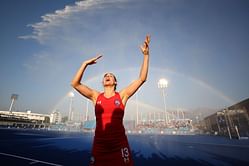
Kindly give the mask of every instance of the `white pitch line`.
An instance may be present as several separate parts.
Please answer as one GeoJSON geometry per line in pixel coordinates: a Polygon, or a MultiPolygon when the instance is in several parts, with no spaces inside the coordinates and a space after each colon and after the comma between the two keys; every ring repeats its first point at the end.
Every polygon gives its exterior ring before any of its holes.
{"type": "Polygon", "coordinates": [[[0,152],[0,155],[9,156],[9,157],[13,157],[26,160],[33,161],[31,164],[36,163],[41,163],[49,165],[57,166],[61,166],[63,165],[51,163],[39,160],[29,158],[16,155],[11,154],[3,153],[0,152]]]}

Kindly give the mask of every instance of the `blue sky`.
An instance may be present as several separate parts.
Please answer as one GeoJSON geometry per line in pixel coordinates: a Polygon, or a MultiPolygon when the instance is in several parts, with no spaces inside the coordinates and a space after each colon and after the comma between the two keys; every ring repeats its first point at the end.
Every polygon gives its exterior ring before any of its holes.
{"type": "MultiPolygon", "coordinates": [[[[249,60],[249,2],[245,0],[153,0],[104,0],[87,0],[83,1],[59,0],[55,1],[45,0],[40,1],[28,0],[14,0],[10,1],[4,0],[0,4],[1,19],[0,74],[1,78],[0,87],[0,110],[7,110],[10,104],[10,97],[12,93],[18,93],[19,97],[16,103],[16,110],[22,110],[30,109],[34,112],[49,113],[56,109],[66,113],[69,106],[68,92],[72,90],[70,86],[70,81],[82,62],[94,56],[99,53],[103,54],[103,58],[95,65],[89,67],[86,71],[84,81],[89,86],[98,90],[102,90],[101,81],[103,73],[111,71],[118,77],[118,90],[122,89],[138,76],[142,58],[139,46],[143,41],[147,33],[151,34],[151,44],[150,67],[148,80],[136,95],[141,110],[163,110],[163,102],[161,90],[157,88],[157,81],[164,76],[169,82],[166,92],[166,101],[168,109],[180,108],[184,110],[191,110],[199,108],[206,108],[219,109],[236,103],[249,97],[249,78],[248,74],[249,68],[248,64],[249,60]]],[[[86,100],[75,92],[74,109],[80,112],[86,107],[86,100]]],[[[135,107],[135,95],[126,106],[131,113],[135,107]]]]}

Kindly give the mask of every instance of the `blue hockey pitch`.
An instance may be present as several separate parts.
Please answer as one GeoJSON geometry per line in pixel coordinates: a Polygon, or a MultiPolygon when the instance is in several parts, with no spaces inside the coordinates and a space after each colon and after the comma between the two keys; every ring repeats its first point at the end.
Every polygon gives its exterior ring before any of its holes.
{"type": "MultiPolygon", "coordinates": [[[[249,140],[240,140],[214,136],[190,135],[128,135],[129,143],[132,150],[133,159],[136,166],[152,166],[179,165],[222,165],[226,166],[237,165],[249,165],[249,140]]],[[[43,165],[66,166],[87,166],[89,162],[91,146],[92,146],[93,135],[88,133],[77,133],[36,130],[12,129],[0,129],[0,165],[12,166],[13,165],[24,166],[28,165],[37,166],[43,165]]]]}

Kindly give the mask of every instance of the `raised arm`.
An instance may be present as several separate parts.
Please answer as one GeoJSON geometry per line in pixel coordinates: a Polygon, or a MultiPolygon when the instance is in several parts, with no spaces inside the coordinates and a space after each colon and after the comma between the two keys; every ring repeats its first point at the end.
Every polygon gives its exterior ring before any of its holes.
{"type": "Polygon", "coordinates": [[[126,104],[127,100],[137,91],[142,84],[146,81],[148,72],[149,62],[149,49],[150,37],[151,36],[147,35],[143,45],[141,46],[140,47],[141,51],[143,54],[143,62],[141,66],[139,77],[134,81],[127,87],[120,91],[120,94],[123,104],[126,104]]]}
{"type": "Polygon", "coordinates": [[[92,101],[94,104],[96,101],[97,97],[99,93],[99,92],[96,91],[81,83],[81,80],[83,76],[84,72],[88,65],[91,65],[97,63],[97,60],[103,56],[99,55],[97,57],[90,59],[82,63],[81,67],[78,70],[71,82],[71,86],[75,89],[81,94],[92,101]]]}

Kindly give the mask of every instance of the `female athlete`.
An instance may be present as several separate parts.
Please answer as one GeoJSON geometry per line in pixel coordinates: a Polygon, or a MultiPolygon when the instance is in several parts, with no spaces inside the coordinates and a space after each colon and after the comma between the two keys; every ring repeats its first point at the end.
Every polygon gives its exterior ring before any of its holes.
{"type": "Polygon", "coordinates": [[[151,36],[147,35],[144,42],[140,47],[141,51],[143,55],[143,62],[141,66],[139,77],[128,86],[120,91],[116,92],[117,81],[115,76],[111,73],[107,73],[104,75],[103,82],[104,91],[102,92],[92,89],[85,85],[80,82],[83,76],[85,69],[90,65],[96,64],[98,59],[100,59],[103,55],[99,55],[82,63],[81,67],[78,70],[73,79],[71,83],[72,87],[78,91],[81,94],[90,100],[91,100],[95,107],[96,125],[94,140],[93,139],[92,156],[90,162],[90,166],[108,166],[112,165],[119,166],[133,166],[133,162],[130,149],[125,131],[123,124],[123,118],[124,114],[125,106],[128,100],[138,89],[146,80],[148,71],[149,61],[149,49],[150,37],[151,36]]]}

